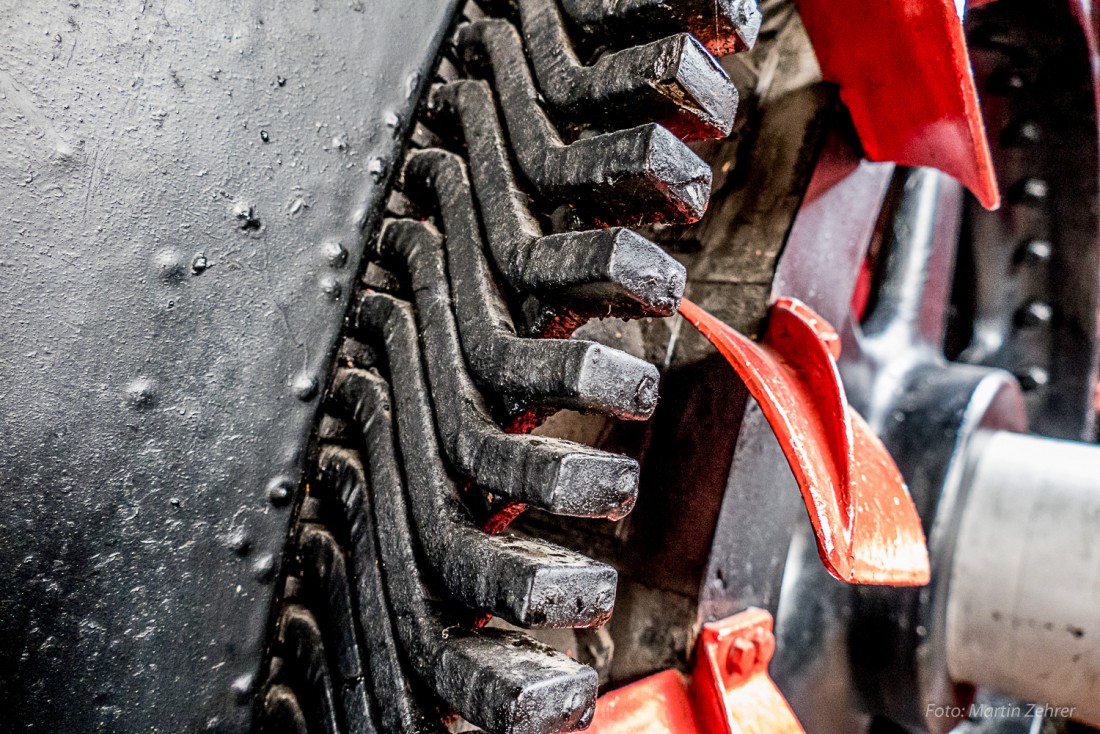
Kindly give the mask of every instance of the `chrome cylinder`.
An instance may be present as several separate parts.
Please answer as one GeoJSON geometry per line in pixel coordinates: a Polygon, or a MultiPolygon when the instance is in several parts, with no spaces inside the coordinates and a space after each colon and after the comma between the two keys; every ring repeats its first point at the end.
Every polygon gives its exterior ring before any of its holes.
{"type": "Polygon", "coordinates": [[[970,486],[960,522],[947,590],[946,623],[947,665],[952,679],[991,688],[1012,697],[1057,708],[1054,714],[1100,724],[1100,446],[997,431],[979,434],[971,445],[965,482],[970,486]]]}

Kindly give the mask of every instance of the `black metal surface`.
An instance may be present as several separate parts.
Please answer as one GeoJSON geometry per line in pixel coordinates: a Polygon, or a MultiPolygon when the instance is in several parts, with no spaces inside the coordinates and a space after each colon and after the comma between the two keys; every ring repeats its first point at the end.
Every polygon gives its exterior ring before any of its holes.
{"type": "Polygon", "coordinates": [[[756,40],[761,24],[761,16],[755,0],[681,0],[675,3],[664,0],[562,0],[563,7],[575,23],[591,35],[602,37],[616,44],[646,40],[677,31],[691,32],[713,53],[720,56],[752,48],[756,40]]]}
{"type": "MultiPolygon", "coordinates": [[[[394,385],[399,446],[405,461],[411,511],[425,558],[448,590],[471,609],[495,614],[521,626],[591,626],[606,620],[614,601],[615,575],[614,569],[544,542],[486,534],[476,527],[461,505],[458,490],[446,475],[435,441],[431,415],[422,378],[418,378],[417,352],[403,345],[388,348],[391,369],[402,376],[394,385]]],[[[386,431],[386,405],[378,405],[385,385],[367,372],[341,372],[337,389],[342,399],[354,409],[357,420],[369,431],[386,431]]],[[[412,315],[395,307],[378,337],[394,342],[404,341],[401,325],[412,315]]],[[[385,306],[376,310],[387,316],[385,306]]]]}
{"type": "Polygon", "coordinates": [[[0,730],[154,732],[247,730],[290,505],[306,457],[304,451],[341,322],[361,256],[363,231],[374,228],[391,164],[456,3],[446,1],[386,3],[209,2],[29,3],[0,2],[0,125],[3,129],[0,306],[6,341],[0,353],[0,472],[6,507],[0,522],[0,656],[0,730]]]}
{"type": "MultiPolygon", "coordinates": [[[[578,729],[590,719],[594,706],[596,682],[595,672],[523,636],[494,630],[471,631],[433,609],[429,590],[418,564],[410,524],[417,511],[410,515],[396,458],[386,382],[369,372],[348,373],[344,385],[354,379],[361,388],[353,394],[354,408],[364,420],[371,504],[365,486],[353,494],[364,507],[355,513],[365,520],[357,553],[365,564],[379,559],[396,628],[408,662],[442,700],[455,707],[466,719],[494,732],[545,734],[578,729]],[[372,505],[379,552],[370,547],[370,512],[366,507],[372,505]]],[[[415,505],[419,492],[407,474],[410,504],[415,505]]],[[[459,549],[458,562],[471,559],[473,547],[459,549]]],[[[509,579],[498,577],[486,580],[486,584],[507,584],[509,579]]],[[[402,422],[407,406],[398,406],[398,424],[402,422]]],[[[452,578],[442,577],[441,583],[450,583],[452,578]]],[[[398,434],[408,433],[399,426],[398,434]]]]}
{"type": "MultiPolygon", "coordinates": [[[[13,103],[0,183],[11,192],[10,241],[0,295],[15,336],[0,362],[15,379],[0,399],[5,416],[0,477],[13,499],[0,534],[0,566],[13,570],[9,595],[0,594],[4,704],[0,726],[52,731],[248,731],[250,713],[263,732],[438,732],[451,706],[491,732],[546,733],[583,726],[591,719],[597,673],[521,635],[476,630],[475,612],[492,612],[533,627],[603,623],[615,597],[615,570],[549,544],[489,535],[475,525],[449,472],[469,468],[474,479],[552,508],[587,515],[621,516],[635,497],[636,462],[562,441],[510,437],[491,419],[532,403],[642,418],[651,412],[658,378],[651,366],[593,342],[521,339],[509,321],[486,330],[473,309],[519,316],[533,304],[576,325],[587,317],[670,315],[683,293],[683,270],[638,233],[622,230],[542,233],[556,199],[582,196],[607,218],[634,186],[648,191],[625,221],[697,217],[709,188],[705,165],[657,124],[567,146],[538,106],[529,73],[510,86],[508,109],[537,110],[556,162],[575,166],[567,177],[541,170],[550,197],[525,202],[506,161],[525,141],[497,139],[505,169],[502,214],[529,241],[492,247],[515,262],[516,280],[498,301],[481,243],[470,184],[459,179],[462,207],[447,206],[448,188],[425,179],[449,239],[407,260],[430,276],[418,293],[419,336],[408,305],[386,297],[401,326],[388,332],[388,382],[364,372],[377,403],[323,436],[367,449],[374,495],[352,450],[308,442],[319,400],[327,391],[341,320],[356,290],[364,239],[378,233],[385,188],[455,3],[339,4],[252,0],[235,9],[165,0],[111,9],[18,7],[6,15],[0,93],[13,103]],[[444,462],[435,443],[445,414],[465,446],[468,462],[444,462]],[[498,350],[476,386],[465,373],[463,350],[498,350]],[[297,494],[301,469],[320,448],[319,470],[297,494]],[[388,417],[389,383],[397,396],[396,439],[388,417]],[[473,413],[452,411],[454,396],[473,400],[473,413]],[[273,626],[265,660],[262,637],[265,620],[273,626]],[[629,177],[606,187],[598,178],[629,177]]],[[[613,125],[630,109],[646,109],[688,137],[723,130],[735,95],[699,44],[682,35],[572,70],[588,80],[574,95],[569,136],[588,124],[613,125]]],[[[492,92],[480,85],[493,125],[498,130],[492,92]]],[[[508,25],[510,48],[527,68],[516,33],[508,25]]]]}
{"type": "Polygon", "coordinates": [[[302,711],[310,728],[328,734],[342,734],[336,698],[336,687],[329,667],[322,635],[316,621],[307,608],[295,604],[288,604],[283,607],[276,623],[276,652],[300,678],[294,680],[295,689],[301,692],[299,700],[302,705],[302,711]]]}
{"type": "Polygon", "coordinates": [[[301,708],[296,696],[290,688],[281,684],[267,687],[262,695],[261,712],[259,719],[259,734],[308,734],[308,728],[304,713],[301,708]]]}
{"type": "MultiPolygon", "coordinates": [[[[0,596],[15,691],[4,715],[49,731],[244,731],[251,706],[263,731],[438,731],[449,707],[489,731],[544,734],[584,727],[592,716],[597,673],[521,635],[478,629],[474,613],[493,613],[528,627],[586,626],[605,622],[615,596],[614,569],[548,543],[486,534],[468,513],[452,471],[497,494],[573,515],[620,517],[633,505],[638,469],[633,460],[560,440],[507,435],[492,418],[534,404],[641,419],[654,410],[657,371],[640,360],[588,341],[522,337],[511,320],[536,310],[562,316],[558,336],[588,317],[669,315],[683,294],[684,271],[644,237],[626,229],[542,234],[584,221],[629,223],[695,220],[709,196],[710,170],[679,140],[727,132],[737,95],[700,42],[683,33],[582,64],[570,45],[591,52],[597,39],[567,36],[559,14],[544,1],[528,33],[533,60],[552,98],[543,112],[516,29],[502,20],[469,25],[462,37],[482,50],[509,132],[501,133],[491,85],[470,82],[440,92],[477,99],[458,108],[478,184],[477,205],[458,157],[436,151],[412,156],[404,191],[436,216],[442,234],[427,223],[393,221],[379,239],[382,252],[406,263],[415,306],[376,292],[354,298],[363,238],[379,230],[382,192],[454,3],[290,7],[278,0],[253,0],[242,8],[151,6],[116,11],[23,9],[6,22],[14,37],[38,41],[42,23],[51,44],[33,73],[0,71],[0,93],[15,101],[17,130],[30,153],[9,149],[4,174],[19,191],[11,227],[26,250],[0,262],[19,276],[1,290],[25,339],[0,364],[43,368],[0,399],[15,428],[2,465],[17,507],[0,523],[0,563],[17,570],[18,603],[0,596]],[[338,330],[348,302],[385,375],[346,368],[337,385],[343,428],[323,436],[366,449],[366,470],[352,449],[325,446],[305,497],[295,496],[318,401],[327,391],[338,330]],[[259,679],[264,616],[278,592],[266,678],[259,679]],[[480,240],[478,213],[495,261],[511,288],[497,289],[480,240]],[[540,198],[525,202],[526,184],[511,175],[509,152],[540,198]],[[297,513],[281,569],[280,550],[291,508],[297,513]],[[550,216],[560,203],[577,206],[579,215],[550,216]],[[666,122],[610,132],[597,131],[652,120],[666,122]],[[125,89],[102,104],[98,90],[125,89]],[[488,144],[470,130],[490,129],[488,144]]],[[[688,12],[649,12],[636,2],[619,6],[648,38],[658,28],[698,28],[714,50],[751,45],[755,5],[723,4],[705,28],[688,12]]],[[[609,14],[598,21],[601,34],[617,22],[609,14]]]]}
{"type": "MultiPolygon", "coordinates": [[[[425,313],[425,302],[417,312],[423,334],[426,369],[431,392],[423,381],[423,395],[403,388],[400,382],[395,388],[397,399],[420,411],[417,419],[426,440],[434,436],[431,407],[427,406],[427,396],[431,394],[444,451],[454,467],[488,489],[496,491],[516,501],[532,503],[560,514],[614,516],[629,510],[634,500],[637,482],[636,461],[568,441],[505,433],[492,419],[481,396],[461,367],[461,358],[450,312],[440,305],[425,313]]],[[[419,371],[415,321],[410,306],[383,294],[367,293],[360,302],[356,318],[358,327],[373,336],[386,338],[390,359],[402,365],[400,381],[413,381],[419,371]]],[[[413,457],[431,458],[418,453],[413,457]]]]}
{"type": "Polygon", "coordinates": [[[738,98],[737,91],[720,65],[694,36],[684,33],[668,36],[644,45],[602,55],[589,66],[581,62],[569,37],[556,0],[522,0],[519,5],[523,34],[540,90],[553,111],[603,126],[611,122],[616,128],[656,121],[683,140],[720,138],[728,135],[732,126],[738,98]]]}
{"type": "MultiPolygon", "coordinates": [[[[429,211],[440,211],[446,236],[446,252],[457,327],[467,364],[477,380],[515,399],[582,410],[592,410],[621,418],[646,419],[656,406],[659,375],[654,366],[634,356],[582,339],[539,339],[519,337],[486,262],[471,191],[461,159],[449,152],[430,150],[411,154],[405,168],[404,191],[414,199],[427,200],[429,211]]],[[[417,300],[432,297],[445,322],[451,322],[447,283],[442,264],[442,238],[430,238],[425,231],[418,238],[408,223],[392,225],[387,231],[396,235],[400,227],[407,235],[381,238],[382,245],[390,245],[407,263],[417,300]]],[[[433,309],[421,307],[417,310],[425,319],[433,309]]]]}
{"type": "Polygon", "coordinates": [[[356,629],[354,604],[350,581],[342,549],[330,532],[313,525],[304,525],[299,537],[298,556],[302,569],[303,595],[317,602],[311,610],[328,640],[326,647],[329,657],[329,666],[341,705],[342,722],[346,731],[370,733],[376,731],[370,709],[366,675],[360,652],[363,648],[356,629]]]}
{"type": "Polygon", "coordinates": [[[484,81],[461,80],[433,90],[432,103],[437,114],[447,113],[458,122],[468,153],[469,167],[493,263],[512,289],[529,292],[583,315],[604,315],[609,311],[624,316],[667,316],[675,312],[684,288],[684,269],[659,248],[634,232],[619,227],[544,235],[512,173],[507,147],[490,89],[484,81]]]}
{"type": "Polygon", "coordinates": [[[440,726],[431,726],[423,708],[414,701],[414,694],[403,672],[397,640],[375,551],[374,520],[363,494],[369,490],[365,470],[355,451],[335,446],[325,446],[318,457],[316,491],[334,528],[339,527],[344,546],[355,559],[353,571],[355,596],[358,613],[358,629],[362,632],[363,646],[369,669],[369,679],[377,714],[378,729],[387,732],[439,732],[440,726]]]}
{"type": "Polygon", "coordinates": [[[660,125],[652,124],[581,138],[566,145],[540,106],[518,31],[506,20],[490,19],[463,26],[455,38],[470,69],[487,74],[492,80],[500,101],[512,149],[527,181],[545,198],[569,204],[606,225],[629,225],[644,222],[693,222],[703,215],[710,192],[711,169],[677,137],[660,125]]]}

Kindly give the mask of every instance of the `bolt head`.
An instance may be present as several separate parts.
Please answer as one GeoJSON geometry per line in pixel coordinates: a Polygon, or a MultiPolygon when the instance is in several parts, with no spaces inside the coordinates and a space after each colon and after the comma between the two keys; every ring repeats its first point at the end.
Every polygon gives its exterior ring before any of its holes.
{"type": "Polygon", "coordinates": [[[732,642],[728,650],[726,663],[727,671],[733,675],[744,676],[750,673],[757,659],[757,651],[756,646],[750,639],[739,637],[732,642]]]}

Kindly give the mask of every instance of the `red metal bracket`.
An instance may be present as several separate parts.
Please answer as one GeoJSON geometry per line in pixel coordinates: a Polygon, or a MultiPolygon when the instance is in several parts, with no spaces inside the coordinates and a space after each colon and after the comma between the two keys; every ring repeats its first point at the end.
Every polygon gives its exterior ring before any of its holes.
{"type": "Polygon", "coordinates": [[[750,609],[725,620],[704,625],[698,644],[695,669],[690,681],[677,671],[668,670],[607,694],[598,700],[594,720],[588,734],[801,734],[803,730],[783,696],[768,675],[767,668],[775,649],[772,616],[762,609],[750,609]]]}
{"type": "Polygon", "coordinates": [[[801,14],[826,80],[837,83],[869,160],[938,168],[965,184],[988,209],[998,208],[1000,199],[960,19],[954,0],[851,0],[841,3],[830,0],[797,0],[801,14]]]}
{"type": "Polygon", "coordinates": [[[903,479],[889,454],[859,414],[848,405],[836,363],[841,345],[835,330],[805,304],[785,297],[772,306],[766,333],[759,345],[684,298],[679,312],[709,339],[737,371],[772,427],[800,487],[815,533],[819,554],[828,571],[843,581],[866,584],[923,585],[929,581],[929,561],[920,519],[903,479]]]}

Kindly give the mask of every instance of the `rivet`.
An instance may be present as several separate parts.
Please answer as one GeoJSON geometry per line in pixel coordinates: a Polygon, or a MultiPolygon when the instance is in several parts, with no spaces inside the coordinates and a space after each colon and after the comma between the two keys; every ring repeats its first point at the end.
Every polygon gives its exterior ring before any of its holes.
{"type": "Polygon", "coordinates": [[[278,507],[287,505],[292,497],[295,486],[293,481],[289,477],[283,476],[279,476],[272,479],[267,486],[266,493],[268,501],[273,505],[278,507]]]}
{"type": "Polygon", "coordinates": [[[309,375],[305,374],[299,374],[292,380],[291,387],[293,393],[299,400],[308,401],[314,398],[317,394],[318,386],[316,379],[309,375]]]}

